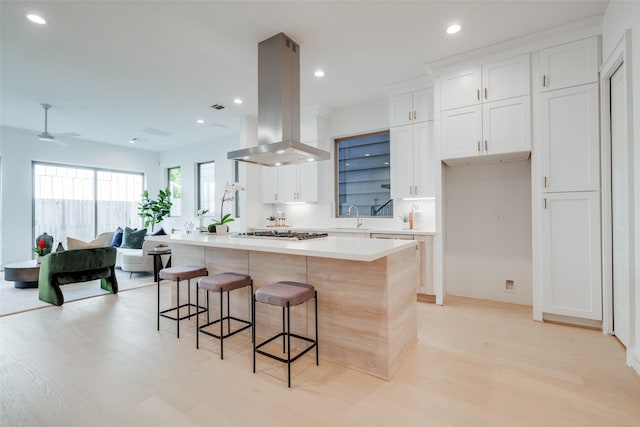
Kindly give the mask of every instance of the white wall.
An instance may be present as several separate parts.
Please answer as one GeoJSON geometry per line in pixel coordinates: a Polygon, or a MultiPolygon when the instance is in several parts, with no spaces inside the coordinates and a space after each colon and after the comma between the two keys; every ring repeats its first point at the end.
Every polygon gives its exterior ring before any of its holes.
{"type": "Polygon", "coordinates": [[[86,166],[131,172],[140,172],[145,174],[147,188],[153,193],[158,192],[158,153],[125,147],[73,139],[65,146],[39,141],[34,136],[17,133],[0,126],[0,156],[2,160],[2,193],[1,216],[2,240],[0,244],[3,248],[0,264],[22,261],[32,258],[33,237],[32,232],[32,200],[33,194],[32,161],[46,162],[78,166],[86,166]]]}
{"type": "Polygon", "coordinates": [[[635,283],[631,284],[635,297],[632,301],[631,318],[632,322],[630,348],[627,354],[628,363],[632,364],[638,373],[640,370],[640,314],[638,310],[640,306],[640,2],[632,1],[609,1],[603,18],[602,33],[603,59],[607,59],[616,43],[621,39],[626,29],[631,29],[632,35],[632,51],[630,55],[632,61],[633,85],[631,94],[633,109],[633,128],[634,184],[635,234],[634,238],[635,250],[635,283]]]}
{"type": "Polygon", "coordinates": [[[445,238],[446,258],[447,294],[460,295],[514,303],[532,305],[531,173],[530,160],[480,165],[445,167],[446,220],[445,238]],[[505,292],[505,280],[514,280],[515,292],[505,292]]]}

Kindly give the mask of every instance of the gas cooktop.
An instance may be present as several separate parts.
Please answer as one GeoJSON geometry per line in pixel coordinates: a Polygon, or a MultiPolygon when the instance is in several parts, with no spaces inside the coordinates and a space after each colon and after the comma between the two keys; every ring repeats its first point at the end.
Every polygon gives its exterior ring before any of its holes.
{"type": "Polygon", "coordinates": [[[289,240],[304,240],[320,238],[327,237],[328,233],[310,232],[279,231],[272,230],[274,231],[260,231],[243,233],[239,233],[236,237],[247,238],[258,238],[273,239],[282,240],[280,239],[289,240]]]}

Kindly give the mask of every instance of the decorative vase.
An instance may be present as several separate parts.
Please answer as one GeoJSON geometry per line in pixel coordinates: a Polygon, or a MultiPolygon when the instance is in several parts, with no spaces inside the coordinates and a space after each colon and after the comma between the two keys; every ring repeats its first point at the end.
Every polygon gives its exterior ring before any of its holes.
{"type": "Polygon", "coordinates": [[[41,255],[37,256],[36,260],[37,264],[41,264],[42,260],[44,256],[39,256],[41,255]]]}
{"type": "Polygon", "coordinates": [[[199,230],[204,230],[205,228],[203,224],[204,222],[204,217],[202,216],[198,216],[199,226],[199,230]]]}
{"type": "Polygon", "coordinates": [[[221,224],[223,225],[216,225],[216,234],[221,235],[226,235],[228,231],[228,226],[225,224],[221,224]]]}

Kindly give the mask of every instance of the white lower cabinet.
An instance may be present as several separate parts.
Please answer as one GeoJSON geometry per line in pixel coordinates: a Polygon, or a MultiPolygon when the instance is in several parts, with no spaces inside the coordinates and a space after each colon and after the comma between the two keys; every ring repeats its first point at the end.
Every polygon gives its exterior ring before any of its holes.
{"type": "Polygon", "coordinates": [[[602,320],[601,249],[600,226],[600,192],[570,192],[568,193],[546,193],[542,195],[542,269],[543,313],[553,314],[593,320],[602,320]]]}

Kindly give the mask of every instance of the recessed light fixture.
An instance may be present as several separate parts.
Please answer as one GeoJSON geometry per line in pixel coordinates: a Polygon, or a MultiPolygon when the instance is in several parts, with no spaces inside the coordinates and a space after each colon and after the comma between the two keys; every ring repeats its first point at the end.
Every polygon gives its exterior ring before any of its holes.
{"type": "Polygon", "coordinates": [[[137,142],[137,138],[131,138],[128,142],[131,144],[135,144],[137,142]]]}
{"type": "Polygon", "coordinates": [[[43,25],[47,23],[47,21],[43,18],[37,15],[33,14],[27,14],[26,16],[28,20],[29,20],[34,23],[41,25],[43,25]]]}
{"type": "Polygon", "coordinates": [[[280,154],[286,153],[285,152],[285,150],[279,150],[275,153],[280,154]]]}
{"type": "Polygon", "coordinates": [[[308,162],[312,162],[316,160],[313,158],[308,158],[307,160],[308,162]]]}
{"type": "Polygon", "coordinates": [[[323,70],[319,69],[315,71],[314,74],[317,77],[323,77],[325,76],[325,72],[323,70]]]}
{"type": "Polygon", "coordinates": [[[278,162],[279,163],[275,163],[275,166],[279,166],[282,164],[278,162]]]}
{"type": "Polygon", "coordinates": [[[232,101],[236,104],[241,104],[243,103],[242,99],[238,98],[236,98],[232,101]]]}
{"type": "Polygon", "coordinates": [[[461,30],[461,26],[458,24],[453,24],[446,28],[447,35],[448,34],[453,34],[457,33],[461,30]]]}
{"type": "Polygon", "coordinates": [[[195,121],[199,124],[203,124],[204,122],[204,120],[202,119],[198,119],[195,121]]]}

